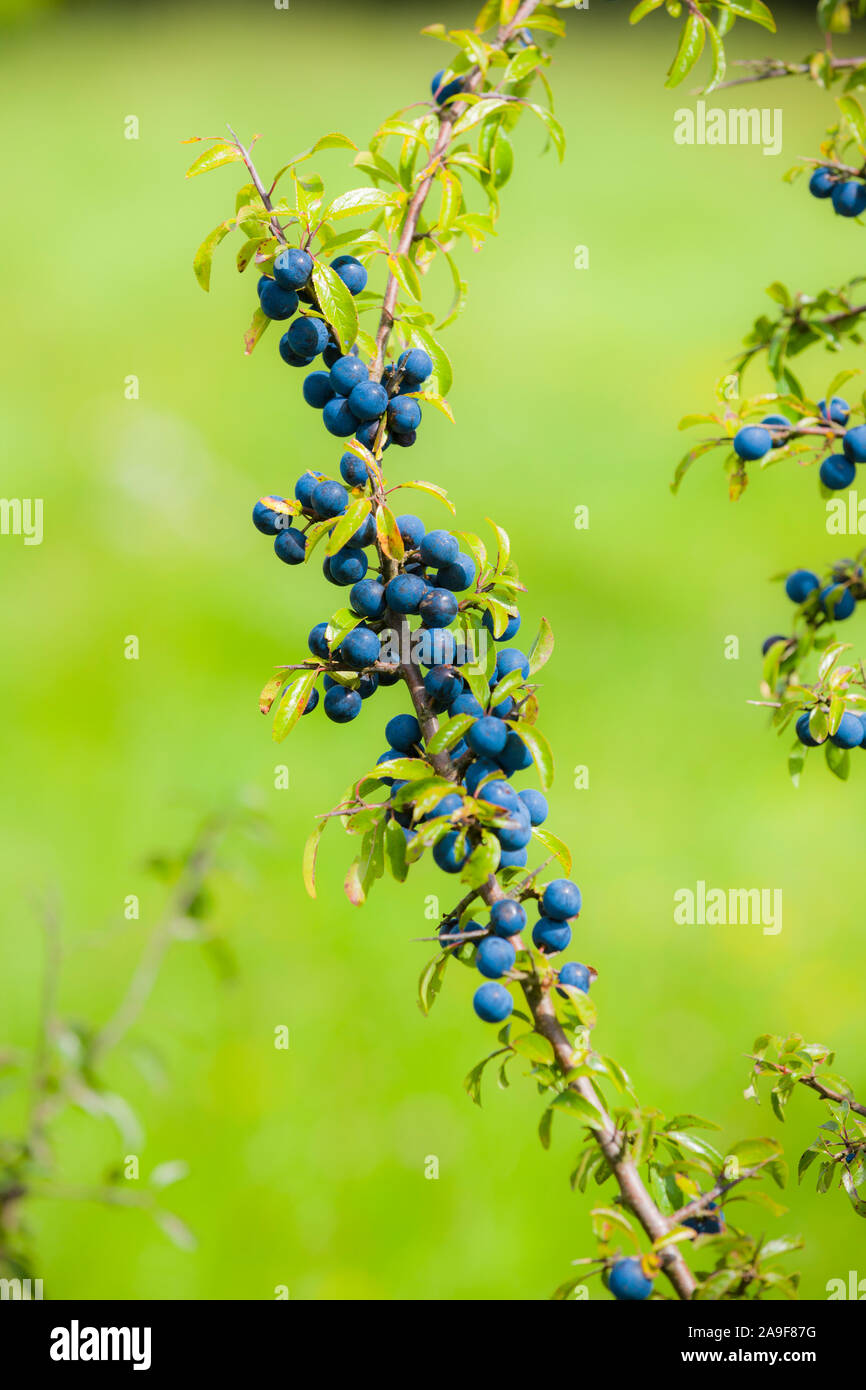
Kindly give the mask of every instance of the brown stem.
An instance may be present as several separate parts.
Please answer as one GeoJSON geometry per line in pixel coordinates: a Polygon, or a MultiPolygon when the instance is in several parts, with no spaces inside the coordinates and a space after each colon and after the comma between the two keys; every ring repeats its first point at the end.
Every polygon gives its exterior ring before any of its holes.
{"type": "MultiPolygon", "coordinates": [[[[419,218],[437,172],[449,147],[453,125],[467,108],[467,104],[459,100],[450,102],[440,115],[440,129],[426,168],[408,205],[397,247],[397,255],[408,255],[416,234],[419,218]]],[[[394,321],[393,316],[400,284],[392,272],[386,285],[376,343],[376,354],[370,369],[371,378],[378,380],[381,376],[386,351],[394,321]]],[[[506,25],[500,27],[494,47],[503,48],[526,22],[541,0],[522,0],[512,20],[506,25]]],[[[470,70],[463,82],[463,92],[474,96],[484,77],[481,69],[476,66],[470,70]]]]}
{"type": "MultiPolygon", "coordinates": [[[[244,146],[231,126],[228,126],[252,181],[267,211],[272,211],[273,205],[269,194],[257,170],[249,152],[244,146]]],[[[287,245],[287,239],[275,216],[270,221],[269,226],[274,235],[281,244],[287,245]]]]}

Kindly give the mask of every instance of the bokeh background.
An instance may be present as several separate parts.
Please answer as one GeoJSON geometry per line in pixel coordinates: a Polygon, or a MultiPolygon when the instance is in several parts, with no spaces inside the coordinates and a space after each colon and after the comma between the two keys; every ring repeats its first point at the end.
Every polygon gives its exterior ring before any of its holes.
{"type": "MultiPolygon", "coordinates": [[[[238,962],[236,982],[221,986],[194,945],[177,946],[136,1035],[160,1049],[170,1082],[155,1094],[120,1052],[109,1072],[147,1127],[141,1167],[183,1156],[192,1172],[169,1196],[200,1239],[196,1252],[176,1250],[142,1214],[49,1200],[29,1208],[46,1298],[271,1298],[277,1284],[297,1298],[544,1298],[592,1248],[587,1199],[570,1194],[567,1177],[578,1139],[562,1121],[547,1154],[535,1136],[540,1101],[527,1081],[472,1107],[460,1083],[493,1040],[471,1012],[472,975],[456,968],[429,1019],[416,1006],[426,899],[443,881],[425,865],[403,888],[385,880],[360,912],[340,892],[350,848],[333,829],[323,843],[319,899],[304,896],[299,855],[311,822],[377,754],[397,693],[385,692],[347,729],[313,716],[276,750],[255,699],[272,666],[304,653],[307,629],[335,605],[317,570],[286,571],[248,521],[258,495],[289,490],[303,468],[335,466],[337,455],[267,337],[249,361],[241,353],[254,290],[224,247],[206,298],[190,271],[194,247],[233,208],[234,170],[184,183],[191,134],[262,132],[257,158],[270,171],[326,130],[343,129],[361,146],[386,113],[423,96],[445,50],[417,33],[427,21],[471,22],[474,7],[293,2],[286,13],[261,4],[12,7],[3,39],[0,109],[6,140],[0,271],[5,325],[0,389],[5,495],[46,499],[43,546],[1,538],[5,617],[0,629],[0,714],[4,736],[0,850],[6,923],[0,947],[2,1043],[27,1048],[35,1034],[42,953],[36,900],[59,890],[68,952],[60,1004],[70,1015],[99,1022],[110,1012],[162,899],[141,866],[148,852],[183,843],[199,817],[244,793],[273,824],[270,846],[234,848],[238,874],[218,885],[219,920],[238,962]],[[142,921],[123,922],[123,900],[141,894],[142,921]],[[290,766],[290,790],[274,789],[274,765],[290,766]],[[140,376],[140,400],[124,400],[124,377],[140,376]],[[139,636],[140,660],[123,659],[126,635],[139,636]],[[140,118],[140,139],[122,138],[126,115],[140,118]],[[272,1046],[277,1025],[291,1029],[287,1053],[272,1046]],[[439,1180],[424,1179],[425,1156],[440,1159],[439,1180]]],[[[760,103],[784,108],[784,151],[674,146],[672,111],[689,99],[662,87],[676,32],[664,14],[630,30],[623,5],[598,3],[572,16],[551,77],[570,148],[561,168],[527,117],[498,235],[480,255],[462,251],[471,300],[449,336],[457,427],[430,411],[416,449],[390,463],[446,485],[471,530],[489,513],[510,530],[529,592],[524,630],[550,617],[558,649],[545,673],[543,725],[559,757],[549,825],[572,843],[585,905],[572,955],[598,967],[599,1045],[629,1069],[646,1105],[715,1116],[722,1141],[780,1130],[769,1109],[744,1102],[745,1054],[757,1032],[795,1030],[837,1046],[840,1067],[862,1085],[862,768],[843,786],[814,761],[797,792],[754,695],[760,640],[788,617],[772,572],[833,557],[814,474],[771,469],[732,507],[718,463],[700,462],[676,500],[667,485],[683,446],[679,415],[712,407],[713,387],[776,277],[808,291],[856,273],[861,232],[780,178],[797,155],[812,153],[833,112],[830,98],[791,82],[760,89],[760,103]],[[783,888],[784,930],[674,926],[673,893],[701,879],[713,886],[783,888]],[[575,505],[590,507],[590,530],[573,529],[575,505]],[[573,269],[575,245],[589,246],[590,270],[573,269]],[[589,766],[589,790],[573,789],[575,766],[589,766]],[[724,659],[726,636],[740,637],[740,660],[724,659]]],[[[814,1298],[861,1259],[862,1233],[843,1196],[818,1197],[791,1186],[788,1217],[746,1216],[751,1228],[803,1233],[803,1293],[814,1298]]],[[[70,1112],[55,1130],[60,1172],[87,1182],[124,1155],[112,1125],[70,1112]]],[[[738,27],[732,53],[800,55],[819,42],[809,10],[789,12],[779,38],[738,27]]],[[[798,1095],[783,1136],[795,1161],[823,1116],[798,1095]]],[[[335,192],[354,178],[341,151],[315,161],[335,192]]],[[[818,395],[841,363],[815,353],[802,373],[818,395]]],[[[443,525],[436,502],[407,492],[408,507],[443,525]]],[[[1,1102],[7,1133],[23,1115],[14,1094],[1,1102]]]]}

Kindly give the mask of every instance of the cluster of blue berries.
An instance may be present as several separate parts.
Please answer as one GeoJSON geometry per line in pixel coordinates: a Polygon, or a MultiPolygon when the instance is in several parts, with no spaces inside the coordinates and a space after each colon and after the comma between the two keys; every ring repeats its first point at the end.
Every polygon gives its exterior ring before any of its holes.
{"type": "Polygon", "coordinates": [[[827,166],[822,166],[815,169],[809,181],[809,190],[814,197],[821,199],[831,199],[834,210],[838,215],[851,218],[861,215],[866,209],[866,184],[860,178],[852,178],[827,166]]]}
{"type": "MultiPolygon", "coordinates": [[[[298,315],[280,340],[279,351],[286,364],[296,367],[310,367],[321,354],[325,367],[306,376],[302,392],[307,403],[322,412],[325,429],[338,438],[356,437],[369,449],[379,440],[383,449],[392,443],[404,447],[413,445],[422,419],[421,407],[414,395],[434,371],[430,354],[419,348],[406,349],[396,363],[388,364],[380,381],[371,380],[368,367],[360,360],[356,347],[344,354],[333,331],[324,319],[313,313],[298,315]]],[[[274,260],[273,276],[261,276],[257,286],[262,311],[270,318],[283,321],[294,317],[302,301],[315,306],[316,300],[309,286],[314,261],[306,250],[287,247],[274,260]]],[[[354,256],[340,255],[330,265],[354,297],[367,286],[367,270],[354,256]]]]}
{"type": "MultiPolygon", "coordinates": [[[[808,569],[798,569],[789,574],[785,582],[785,591],[789,599],[798,606],[808,603],[815,614],[822,613],[830,620],[840,621],[850,618],[854,613],[857,601],[850,585],[846,582],[841,581],[823,585],[818,575],[808,569]]],[[[781,639],[775,637],[766,641],[764,645],[765,653],[773,642],[781,639]]]]}
{"type": "MultiPolygon", "coordinates": [[[[457,920],[447,920],[439,931],[443,947],[456,949],[466,935],[477,942],[474,951],[474,964],[488,982],[479,986],[474,995],[473,1006],[478,1017],[488,1023],[500,1024],[512,1013],[513,1001],[507,987],[497,982],[514,968],[517,956],[515,940],[527,925],[527,913],[523,903],[514,898],[504,897],[492,905],[486,926],[471,919],[461,926],[457,920]]],[[[566,949],[571,940],[570,920],[579,915],[582,897],[576,884],[567,879],[558,879],[548,884],[541,895],[538,908],[539,916],[532,930],[533,945],[544,955],[553,955],[566,949]]],[[[558,990],[565,997],[565,988],[572,988],[588,994],[591,982],[591,973],[588,967],[578,962],[568,962],[557,972],[558,990]]],[[[519,794],[530,814],[534,814],[534,801],[547,804],[538,792],[524,791],[519,794]]]]}
{"type": "MultiPolygon", "coordinates": [[[[833,397],[829,404],[822,399],[818,406],[821,417],[841,433],[842,453],[833,453],[822,462],[819,472],[822,485],[831,490],[840,490],[850,487],[856,475],[856,464],[866,462],[866,425],[860,425],[844,430],[850,416],[850,406],[842,397],[833,397]]],[[[760,460],[774,447],[778,447],[797,435],[797,426],[782,415],[768,415],[758,425],[744,426],[735,435],[733,441],[734,450],[741,459],[748,462],[760,460]]]]}

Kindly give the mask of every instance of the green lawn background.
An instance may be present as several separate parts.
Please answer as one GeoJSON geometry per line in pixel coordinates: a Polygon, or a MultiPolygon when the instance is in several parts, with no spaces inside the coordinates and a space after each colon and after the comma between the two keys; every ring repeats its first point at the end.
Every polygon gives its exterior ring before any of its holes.
{"type": "MultiPolygon", "coordinates": [[[[186,135],[260,131],[259,160],[270,171],[326,130],[343,129],[362,145],[385,114],[423,95],[446,50],[416,34],[423,22],[471,18],[465,8],[294,4],[287,13],[260,6],[150,6],[51,12],[5,36],[0,89],[7,162],[0,276],[6,319],[0,401],[6,495],[45,497],[45,544],[0,540],[6,602],[0,634],[0,709],[5,739],[0,855],[7,913],[0,956],[2,1039],[23,1047],[34,1037],[41,953],[34,899],[58,886],[70,955],[61,1002],[75,1017],[105,1018],[161,901],[140,867],[146,852],[182,841],[199,815],[247,788],[274,822],[271,848],[238,852],[244,874],[220,889],[221,918],[240,966],[237,984],[221,988],[193,945],[176,948],[137,1037],[152,1039],[168,1059],[170,1088],[153,1095],[121,1054],[109,1070],[148,1128],[142,1168],[182,1155],[193,1175],[170,1196],[201,1242],[192,1255],[174,1249],[142,1215],[49,1201],[30,1208],[46,1297],[270,1298],[279,1283],[301,1298],[544,1298],[592,1248],[587,1199],[570,1195],[567,1177],[578,1139],[563,1122],[547,1154],[534,1135],[541,1104],[527,1081],[472,1107],[460,1082],[493,1038],[471,1013],[472,976],[456,969],[429,1020],[416,1007],[426,895],[445,889],[426,866],[403,887],[384,882],[361,913],[340,892],[349,849],[332,830],[322,849],[320,898],[310,903],[300,886],[300,851],[311,821],[383,747],[382,726],[399,701],[387,691],[344,730],[314,716],[278,751],[254,699],[273,664],[303,655],[308,628],[336,606],[317,569],[287,572],[248,522],[254,499],[338,458],[268,336],[249,361],[240,350],[254,289],[224,248],[206,298],[189,268],[195,245],[234,206],[231,170],[185,184],[186,135]],[[123,923],[126,894],[142,894],[142,922],[123,923]],[[275,763],[290,765],[290,791],[273,789],[275,763]],[[140,376],[141,400],[123,400],[126,374],[140,376]],[[140,661],[123,660],[125,635],[140,637],[140,661]],[[276,1025],[290,1027],[290,1051],[273,1049],[276,1025]],[[127,114],[140,117],[141,139],[122,138],[127,114]],[[440,1160],[439,1180],[424,1179],[427,1154],[440,1160]]],[[[630,31],[622,6],[574,14],[551,76],[570,149],[559,168],[536,123],[524,122],[498,236],[479,255],[461,251],[471,300],[449,336],[457,427],[429,411],[416,449],[387,457],[390,470],[445,484],[470,530],[490,514],[510,531],[527,585],[526,637],[546,613],[558,642],[544,681],[543,726],[559,757],[549,825],[571,842],[585,905],[571,954],[598,967],[599,1045],[630,1070],[645,1104],[717,1117],[725,1139],[780,1131],[768,1108],[746,1104],[744,1052],[759,1031],[796,1029],[838,1047],[840,1069],[859,1081],[864,951],[859,803],[863,769],[844,787],[814,762],[796,793],[753,696],[760,639],[786,626],[786,601],[766,579],[781,568],[822,563],[847,547],[826,536],[816,478],[786,465],[759,478],[734,507],[717,463],[700,462],[677,500],[666,486],[683,445],[678,416],[711,407],[713,386],[775,277],[809,290],[856,273],[861,232],[780,179],[785,167],[816,148],[832,103],[791,83],[760,89],[759,101],[784,108],[784,153],[674,146],[672,110],[690,100],[661,86],[676,31],[661,15],[630,31]],[[701,879],[720,887],[782,887],[784,931],[674,926],[672,893],[701,879]],[[590,790],[574,790],[571,768],[589,766],[590,790]],[[575,245],[589,246],[590,270],[572,269],[575,245]],[[575,505],[590,507],[590,530],[574,531],[575,505]],[[740,637],[740,661],[723,659],[726,635],[740,637]]],[[[816,1198],[808,1181],[773,1230],[803,1232],[806,1296],[858,1265],[861,1231],[843,1196],[816,1198]]],[[[57,1128],[60,1168],[71,1179],[97,1174],[124,1153],[110,1126],[71,1113],[57,1128]]],[[[817,38],[805,22],[779,40],[738,30],[734,52],[802,54],[817,38]]],[[[795,1160],[822,1116],[806,1096],[796,1098],[785,1137],[795,1160]]],[[[316,159],[335,192],[354,182],[344,154],[316,159]]],[[[839,363],[815,354],[803,374],[818,395],[839,363]]],[[[446,523],[434,501],[403,494],[431,525],[446,523]]]]}

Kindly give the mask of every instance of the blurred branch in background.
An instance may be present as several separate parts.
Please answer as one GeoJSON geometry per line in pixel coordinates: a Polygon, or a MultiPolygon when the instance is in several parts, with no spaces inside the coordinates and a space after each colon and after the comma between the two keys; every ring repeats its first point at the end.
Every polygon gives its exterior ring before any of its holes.
{"type": "Polygon", "coordinates": [[[138,1179],[137,1157],[125,1153],[101,1178],[91,1182],[68,1181],[52,1138],[52,1124],[70,1107],[113,1122],[124,1149],[141,1149],[144,1131],[128,1101],[106,1085],[102,1070],[110,1055],[122,1047],[139,1022],[174,944],[194,941],[211,955],[223,980],[235,974],[230,948],[213,921],[215,877],[226,867],[226,845],[234,859],[240,834],[262,835],[265,819],[247,806],[239,806],[204,819],[184,852],[151,856],[147,869],[166,883],[167,893],[161,914],[147,936],[118,1005],[105,1023],[93,1025],[65,1017],[59,1003],[63,961],[60,906],[54,894],[40,908],[45,945],[39,1023],[32,1052],[0,1049],[0,1076],[9,1078],[13,1086],[26,1087],[29,1072],[30,1100],[23,1135],[0,1136],[0,1275],[13,1278],[31,1278],[34,1268],[32,1237],[25,1220],[25,1203],[33,1197],[96,1202],[144,1210],[180,1249],[195,1248],[195,1237],[182,1220],[162,1205],[161,1191],[189,1174],[186,1162],[177,1158],[158,1164],[140,1186],[127,1183],[130,1177],[138,1179]]]}

